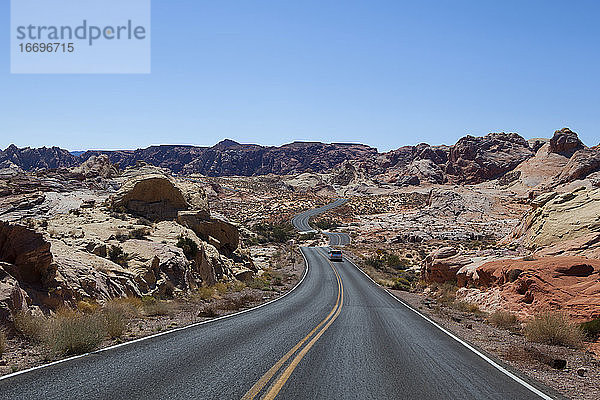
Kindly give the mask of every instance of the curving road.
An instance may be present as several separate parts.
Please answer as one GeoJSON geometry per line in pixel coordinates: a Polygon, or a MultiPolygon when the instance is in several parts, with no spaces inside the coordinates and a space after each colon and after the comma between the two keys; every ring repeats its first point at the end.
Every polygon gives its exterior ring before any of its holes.
{"type": "Polygon", "coordinates": [[[328,261],[323,248],[302,248],[310,267],[303,282],[286,297],[262,307],[231,317],[167,334],[0,380],[0,398],[5,399],[246,399],[482,399],[522,400],[543,398],[501,371],[393,298],[347,261],[333,264],[328,261]]]}
{"type": "MultiPolygon", "coordinates": [[[[313,217],[340,206],[346,203],[349,199],[339,199],[331,203],[316,209],[308,210],[296,216],[292,219],[292,223],[297,230],[301,233],[318,232],[314,228],[310,226],[310,219],[313,217]]],[[[345,233],[327,232],[322,232],[329,237],[330,242],[330,246],[342,246],[350,243],[350,239],[349,235],[345,233]]]]}
{"type": "Polygon", "coordinates": [[[326,256],[326,248],[301,248],[309,268],[297,288],[281,299],[243,313],[106,350],[43,368],[0,379],[0,398],[5,399],[244,399],[494,399],[510,400],[549,399],[535,384],[527,383],[452,337],[434,324],[384,291],[348,261],[331,263],[326,256]]]}

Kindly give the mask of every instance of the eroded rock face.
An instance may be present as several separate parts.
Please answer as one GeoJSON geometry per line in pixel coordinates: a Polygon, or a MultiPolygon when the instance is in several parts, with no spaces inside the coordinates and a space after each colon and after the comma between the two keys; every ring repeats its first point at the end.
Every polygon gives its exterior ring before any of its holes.
{"type": "Polygon", "coordinates": [[[26,292],[22,290],[17,280],[6,271],[12,269],[13,266],[9,264],[0,262],[0,323],[5,323],[9,321],[13,313],[27,309],[27,301],[28,297],[26,292]]]}
{"type": "Polygon", "coordinates": [[[239,233],[236,226],[228,222],[214,218],[207,218],[203,214],[199,214],[194,212],[179,212],[177,220],[178,223],[189,228],[198,236],[204,239],[221,251],[230,253],[236,250],[239,245],[239,233]]]}
{"type": "Polygon", "coordinates": [[[110,161],[107,155],[102,154],[97,156],[92,156],[85,161],[79,166],[73,169],[74,173],[82,174],[86,178],[93,178],[97,177],[106,178],[111,178],[115,177],[119,175],[119,171],[117,166],[113,165],[110,161]]]}
{"type": "Polygon", "coordinates": [[[112,200],[112,205],[114,209],[123,208],[134,214],[142,216],[151,220],[172,220],[177,218],[177,212],[190,209],[190,205],[186,200],[182,191],[170,180],[167,177],[159,175],[149,175],[137,177],[126,182],[112,200]]]}
{"type": "Polygon", "coordinates": [[[509,236],[503,239],[503,243],[518,243],[544,254],[595,255],[598,247],[597,239],[600,235],[600,221],[599,217],[600,203],[600,189],[588,189],[582,188],[569,193],[560,194],[552,192],[540,196],[532,201],[532,208],[509,236]]]}
{"type": "Polygon", "coordinates": [[[591,149],[582,149],[575,152],[561,171],[558,177],[559,183],[567,183],[586,178],[592,173],[600,171],[600,151],[591,149]]]}
{"type": "Polygon", "coordinates": [[[491,133],[483,137],[466,136],[458,141],[450,151],[449,158],[445,170],[449,180],[454,183],[478,183],[497,178],[516,167],[522,162],[533,156],[533,152],[525,139],[515,133],[491,133]]]}
{"type": "Polygon", "coordinates": [[[13,144],[3,151],[0,150],[0,162],[8,161],[27,171],[39,169],[59,168],[61,167],[65,168],[77,166],[81,161],[66,150],[56,147],[48,148],[44,147],[40,148],[18,148],[13,144]]]}
{"type": "MultiPolygon", "coordinates": [[[[479,298],[485,298],[487,293],[499,293],[500,299],[495,306],[519,312],[523,318],[549,309],[568,311],[570,317],[582,321],[600,317],[600,260],[589,259],[584,257],[542,257],[531,261],[517,260],[499,260],[483,264],[476,269],[476,273],[458,280],[462,286],[473,286],[479,288],[480,292],[479,298]]],[[[472,297],[470,301],[478,301],[477,295],[472,297]]]]}
{"type": "Polygon", "coordinates": [[[440,283],[451,281],[456,281],[457,274],[460,269],[471,262],[470,258],[460,255],[456,249],[451,247],[444,247],[433,252],[425,259],[425,263],[421,271],[422,276],[425,281],[431,283],[435,282],[440,283]]]}
{"type": "Polygon", "coordinates": [[[11,266],[4,266],[12,276],[19,281],[31,284],[43,284],[51,280],[54,276],[55,270],[55,266],[52,265],[53,259],[50,249],[50,243],[44,239],[43,235],[22,226],[9,224],[4,222],[0,222],[0,261],[7,263],[11,266]]]}
{"type": "Polygon", "coordinates": [[[577,133],[573,132],[569,128],[565,128],[556,131],[553,136],[550,140],[550,152],[562,154],[570,157],[575,151],[583,149],[585,147],[583,143],[579,140],[577,133]]]}

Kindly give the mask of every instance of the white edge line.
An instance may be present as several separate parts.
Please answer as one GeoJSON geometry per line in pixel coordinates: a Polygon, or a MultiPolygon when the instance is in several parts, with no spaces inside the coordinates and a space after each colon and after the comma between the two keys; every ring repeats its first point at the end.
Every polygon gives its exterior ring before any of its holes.
{"type": "Polygon", "coordinates": [[[377,283],[372,278],[356,265],[353,261],[346,257],[345,259],[376,285],[382,289],[393,298],[404,306],[423,318],[424,319],[455,340],[487,362],[495,368],[543,399],[548,400],[554,400],[554,398],[549,396],[538,389],[512,373],[476,349],[466,342],[447,330],[443,327],[428,317],[412,307],[394,295],[388,290],[377,283]]]}
{"type": "Polygon", "coordinates": [[[91,352],[59,360],[46,364],[15,372],[4,376],[0,376],[0,381],[2,381],[13,377],[67,362],[77,359],[104,352],[129,345],[162,336],[218,321],[229,318],[259,309],[284,298],[297,289],[304,280],[307,275],[309,267],[308,262],[301,250],[301,252],[305,261],[305,270],[303,275],[299,282],[295,286],[282,296],[252,308],[247,309],[231,314],[200,322],[151,335],[104,348],[91,352]]]}

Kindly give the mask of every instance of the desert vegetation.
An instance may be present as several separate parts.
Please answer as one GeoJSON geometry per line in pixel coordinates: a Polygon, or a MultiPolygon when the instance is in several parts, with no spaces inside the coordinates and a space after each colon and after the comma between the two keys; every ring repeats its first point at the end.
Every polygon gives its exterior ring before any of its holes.
{"type": "Polygon", "coordinates": [[[523,331],[528,340],[535,342],[553,345],[558,345],[576,348],[582,347],[584,340],[584,335],[582,330],[570,321],[567,314],[560,312],[548,311],[536,315],[529,321],[525,325],[523,331]]]}

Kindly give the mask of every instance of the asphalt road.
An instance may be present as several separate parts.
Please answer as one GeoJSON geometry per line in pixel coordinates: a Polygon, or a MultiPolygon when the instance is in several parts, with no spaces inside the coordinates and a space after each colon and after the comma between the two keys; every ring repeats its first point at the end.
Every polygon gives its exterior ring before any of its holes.
{"type": "Polygon", "coordinates": [[[273,399],[540,399],[537,395],[397,301],[347,261],[334,263],[328,261],[323,248],[302,248],[310,267],[302,283],[286,297],[262,307],[231,317],[167,334],[0,380],[0,399],[14,399],[273,399]]]}
{"type": "MultiPolygon", "coordinates": [[[[294,226],[300,233],[317,232],[309,223],[311,218],[315,216],[347,203],[348,199],[338,199],[336,201],[319,208],[306,211],[296,216],[292,219],[292,223],[294,226]]],[[[342,246],[350,243],[350,237],[346,233],[326,232],[322,232],[330,238],[330,246],[342,246]]]]}
{"type": "Polygon", "coordinates": [[[484,399],[521,400],[551,398],[466,346],[414,311],[398,301],[373,282],[348,261],[331,263],[324,248],[301,248],[309,267],[301,283],[283,298],[246,312],[113,348],[38,369],[0,379],[0,399],[78,399],[318,399],[484,399]]]}

